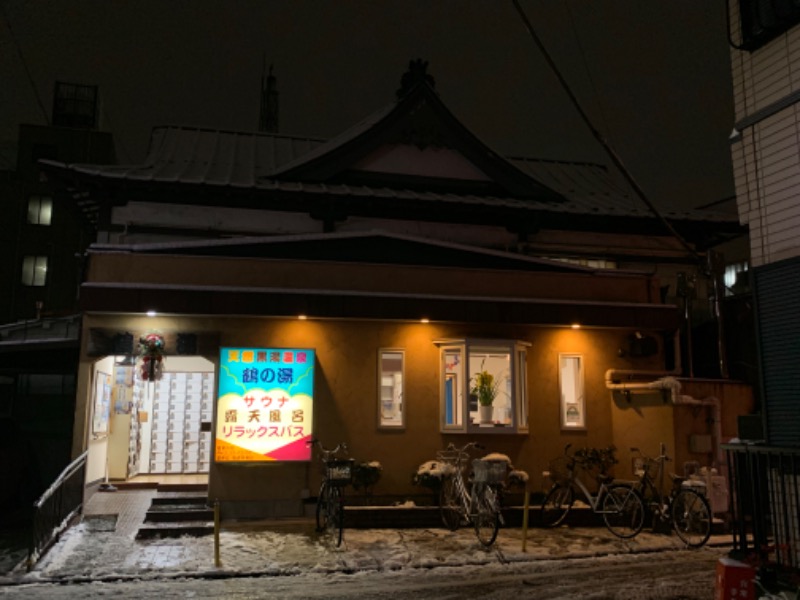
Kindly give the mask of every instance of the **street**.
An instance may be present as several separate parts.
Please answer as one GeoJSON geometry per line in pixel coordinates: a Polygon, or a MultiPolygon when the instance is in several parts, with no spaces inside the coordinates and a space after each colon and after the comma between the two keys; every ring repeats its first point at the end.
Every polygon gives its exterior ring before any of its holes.
{"type": "Polygon", "coordinates": [[[292,575],[266,576],[227,575],[216,578],[196,578],[186,577],[152,580],[133,578],[86,582],[79,578],[63,583],[27,584],[0,588],[0,597],[41,600],[110,598],[159,598],[163,600],[182,598],[231,598],[235,599],[278,598],[290,600],[324,598],[334,600],[358,599],[427,600],[504,599],[508,598],[619,600],[628,599],[709,600],[713,598],[715,564],[726,552],[721,548],[705,548],[697,551],[676,550],[586,558],[575,558],[519,563],[498,563],[478,565],[374,571],[358,571],[350,574],[298,572],[292,575]]]}

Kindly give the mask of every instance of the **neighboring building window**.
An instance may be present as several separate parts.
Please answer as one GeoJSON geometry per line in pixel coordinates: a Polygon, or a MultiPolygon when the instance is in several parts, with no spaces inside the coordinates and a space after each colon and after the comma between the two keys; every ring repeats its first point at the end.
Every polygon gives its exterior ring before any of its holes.
{"type": "Polygon", "coordinates": [[[51,225],[52,211],[52,198],[45,196],[30,196],[28,200],[28,207],[27,222],[30,224],[47,226],[51,225]]]}
{"type": "Polygon", "coordinates": [[[617,269],[617,262],[604,259],[575,258],[557,257],[541,257],[548,260],[552,260],[596,269],[617,269]]]}
{"type": "Polygon", "coordinates": [[[747,292],[749,288],[748,277],[749,264],[745,261],[728,265],[725,268],[724,277],[725,295],[729,296],[740,293],[747,292]]]}
{"type": "Polygon", "coordinates": [[[380,428],[401,428],[405,426],[404,377],[404,350],[382,349],[379,352],[379,403],[378,412],[379,416],[378,423],[380,428]]]}
{"type": "Polygon", "coordinates": [[[23,258],[22,271],[22,284],[26,286],[44,286],[46,282],[48,258],[45,256],[26,256],[23,258]]]}
{"type": "Polygon", "coordinates": [[[88,128],[94,128],[96,124],[98,90],[97,86],[79,85],[61,82],[56,82],[55,86],[53,112],[53,126],[88,128]]]}
{"type": "Polygon", "coordinates": [[[741,31],[741,43],[737,47],[751,51],[756,50],[800,22],[800,4],[794,1],[780,0],[739,0],[741,31]]]}
{"type": "Polygon", "coordinates": [[[465,339],[439,341],[441,369],[440,410],[442,432],[482,433],[512,433],[526,431],[528,426],[526,368],[527,344],[509,340],[494,340],[465,339]]]}
{"type": "Polygon", "coordinates": [[[561,353],[559,357],[559,378],[561,399],[560,403],[561,423],[561,428],[567,430],[586,429],[585,411],[586,407],[584,391],[584,375],[582,354],[569,354],[561,353]]]}

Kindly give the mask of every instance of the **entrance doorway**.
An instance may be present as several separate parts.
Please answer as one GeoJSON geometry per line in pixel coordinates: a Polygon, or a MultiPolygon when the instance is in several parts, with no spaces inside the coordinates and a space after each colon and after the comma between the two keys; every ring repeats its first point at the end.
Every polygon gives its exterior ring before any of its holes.
{"type": "Polygon", "coordinates": [[[90,455],[98,459],[105,455],[107,480],[126,481],[141,475],[152,481],[154,477],[172,478],[178,475],[195,475],[207,478],[211,456],[211,425],[215,392],[214,363],[200,356],[170,356],[164,362],[164,369],[159,381],[144,381],[130,357],[107,357],[95,363],[92,408],[92,435],[90,455]]]}

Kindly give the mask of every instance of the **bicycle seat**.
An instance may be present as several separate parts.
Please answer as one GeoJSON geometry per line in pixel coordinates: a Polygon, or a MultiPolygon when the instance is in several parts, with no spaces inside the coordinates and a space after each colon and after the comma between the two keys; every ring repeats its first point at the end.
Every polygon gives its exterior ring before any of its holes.
{"type": "Polygon", "coordinates": [[[598,482],[604,484],[610,484],[614,479],[613,477],[607,474],[601,473],[596,476],[598,482]]]}

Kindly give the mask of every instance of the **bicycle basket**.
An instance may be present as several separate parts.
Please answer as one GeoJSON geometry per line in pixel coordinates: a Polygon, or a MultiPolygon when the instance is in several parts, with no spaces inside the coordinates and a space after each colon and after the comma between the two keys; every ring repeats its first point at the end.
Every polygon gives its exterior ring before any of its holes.
{"type": "Polygon", "coordinates": [[[633,459],[632,470],[635,477],[639,478],[643,477],[646,472],[651,479],[657,478],[660,464],[658,460],[639,456],[633,459]]]}
{"type": "Polygon", "coordinates": [[[352,482],[354,466],[354,459],[338,459],[334,460],[330,460],[325,463],[326,471],[326,476],[329,482],[334,484],[341,485],[349,484],[352,482]]]}
{"type": "Polygon", "coordinates": [[[499,484],[505,482],[508,467],[508,463],[503,460],[487,460],[477,459],[472,462],[473,474],[473,479],[476,483],[499,484]]]}
{"type": "Polygon", "coordinates": [[[569,479],[571,474],[569,468],[569,461],[563,456],[550,461],[548,470],[543,473],[544,478],[550,478],[555,483],[565,481],[569,479]]]}

